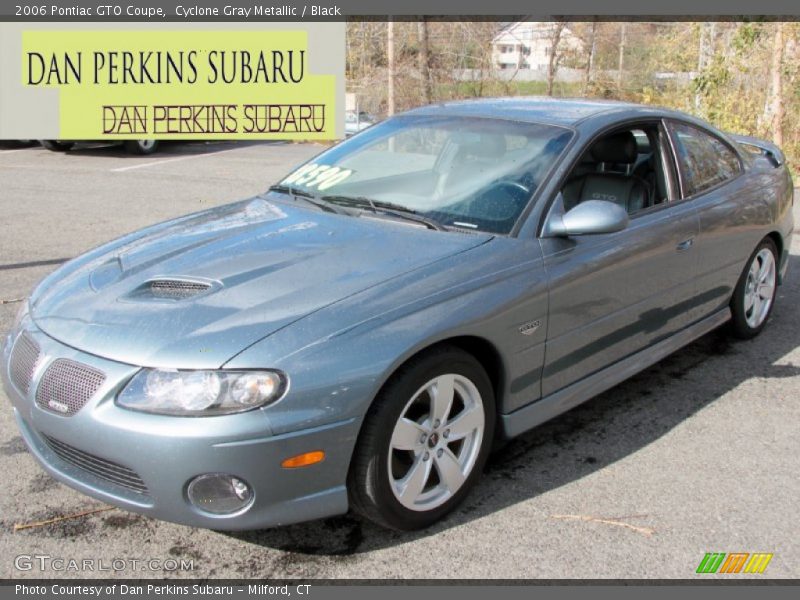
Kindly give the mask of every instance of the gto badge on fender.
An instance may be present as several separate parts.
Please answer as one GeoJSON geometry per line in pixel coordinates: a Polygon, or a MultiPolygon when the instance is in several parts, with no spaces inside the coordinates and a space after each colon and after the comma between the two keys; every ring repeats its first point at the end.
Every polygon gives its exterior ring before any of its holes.
{"type": "Polygon", "coordinates": [[[536,332],[541,325],[541,320],[537,319],[537,320],[530,322],[524,324],[519,327],[519,332],[524,335],[531,335],[536,332]]]}

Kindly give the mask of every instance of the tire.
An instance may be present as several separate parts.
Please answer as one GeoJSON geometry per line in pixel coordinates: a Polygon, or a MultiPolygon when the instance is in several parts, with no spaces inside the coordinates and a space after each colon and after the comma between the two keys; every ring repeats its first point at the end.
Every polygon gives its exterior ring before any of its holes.
{"type": "Polygon", "coordinates": [[[778,255],[776,246],[772,239],[766,237],[759,245],[748,260],[747,264],[736,286],[730,305],[733,317],[731,325],[732,334],[741,339],[751,339],[760,333],[765,326],[773,309],[777,286],[778,255]]]}
{"type": "Polygon", "coordinates": [[[492,444],[495,424],[495,399],[490,380],[480,363],[471,355],[457,348],[448,346],[439,348],[412,360],[396,372],[376,398],[366,417],[359,436],[348,476],[348,492],[351,507],[365,518],[390,529],[411,531],[429,526],[454,509],[466,496],[480,476],[492,444]],[[445,403],[436,403],[438,415],[431,416],[434,396],[445,399],[445,403]]]}
{"type": "Polygon", "coordinates": [[[71,149],[75,144],[74,142],[65,142],[54,140],[40,140],[41,145],[45,148],[51,151],[58,152],[65,152],[71,149]]]}
{"type": "Polygon", "coordinates": [[[146,140],[133,140],[124,142],[124,147],[126,151],[132,154],[145,155],[153,154],[157,149],[159,145],[158,141],[150,139],[150,140],[144,139],[146,140]]]}

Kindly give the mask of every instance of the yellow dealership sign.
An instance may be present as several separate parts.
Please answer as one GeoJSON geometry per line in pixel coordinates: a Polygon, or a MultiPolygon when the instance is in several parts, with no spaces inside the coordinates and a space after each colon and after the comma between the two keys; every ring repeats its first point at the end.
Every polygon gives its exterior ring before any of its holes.
{"type": "Polygon", "coordinates": [[[311,73],[307,32],[287,30],[261,31],[180,30],[52,31],[23,31],[22,36],[22,85],[28,88],[58,89],[60,117],[59,139],[284,139],[329,140],[337,137],[336,73],[311,73]]]}

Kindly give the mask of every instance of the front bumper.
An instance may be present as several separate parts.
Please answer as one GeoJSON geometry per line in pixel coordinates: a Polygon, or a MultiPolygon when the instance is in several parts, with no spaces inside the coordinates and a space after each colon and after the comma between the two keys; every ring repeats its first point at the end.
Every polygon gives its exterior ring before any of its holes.
{"type": "Polygon", "coordinates": [[[80,492],[125,509],[172,522],[218,530],[249,530],[309,520],[347,512],[346,472],[359,428],[354,419],[273,436],[267,408],[234,415],[196,418],[153,415],[121,409],[113,402],[117,394],[139,368],[103,359],[79,351],[51,339],[27,320],[5,340],[0,375],[23,437],[32,454],[53,477],[80,492]],[[107,378],[90,400],[73,416],[65,416],[43,409],[35,402],[36,388],[49,364],[56,358],[70,359],[104,372],[107,378]],[[228,473],[246,481],[254,491],[254,500],[246,510],[232,515],[215,515],[201,511],[189,503],[186,492],[189,481],[203,473],[228,473]],[[10,358],[14,343],[23,328],[42,350],[27,393],[23,393],[10,379],[10,358]],[[302,469],[284,469],[279,464],[288,457],[320,448],[327,454],[323,462],[302,469]],[[129,478],[128,469],[141,479],[143,489],[137,491],[98,475],[118,470],[112,465],[122,467],[123,478],[129,478]],[[64,446],[80,460],[64,460],[64,446]]]}

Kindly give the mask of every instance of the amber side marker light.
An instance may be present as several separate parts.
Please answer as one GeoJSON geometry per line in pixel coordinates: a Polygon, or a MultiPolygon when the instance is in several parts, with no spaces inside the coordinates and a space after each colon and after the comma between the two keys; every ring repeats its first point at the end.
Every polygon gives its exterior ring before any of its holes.
{"type": "Polygon", "coordinates": [[[308,452],[285,459],[280,465],[284,468],[297,468],[309,466],[323,461],[325,457],[325,453],[320,450],[308,452]]]}

